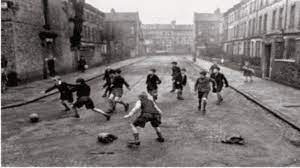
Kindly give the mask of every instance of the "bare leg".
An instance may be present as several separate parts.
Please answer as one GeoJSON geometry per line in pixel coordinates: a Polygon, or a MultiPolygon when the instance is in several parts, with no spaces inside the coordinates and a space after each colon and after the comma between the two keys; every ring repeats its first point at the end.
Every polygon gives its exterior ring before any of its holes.
{"type": "Polygon", "coordinates": [[[129,104],[122,101],[120,97],[116,97],[115,100],[115,102],[123,105],[125,109],[126,113],[129,109],[129,104]]]}
{"type": "Polygon", "coordinates": [[[80,118],[80,116],[78,112],[76,107],[73,106],[72,109],[74,113],[74,117],[76,118],[80,118]]]}
{"type": "Polygon", "coordinates": [[[106,113],[102,110],[97,108],[95,108],[91,110],[97,113],[99,113],[105,116],[107,120],[110,120],[110,115],[106,113]]]}
{"type": "Polygon", "coordinates": [[[70,106],[69,108],[67,101],[63,100],[61,100],[61,104],[65,107],[65,111],[69,111],[70,110],[70,106]]]}
{"type": "Polygon", "coordinates": [[[164,138],[163,137],[161,131],[159,127],[153,127],[155,130],[158,137],[157,140],[159,142],[164,142],[164,138]]]}
{"type": "Polygon", "coordinates": [[[131,127],[133,132],[134,140],[133,141],[129,141],[129,144],[138,145],[140,145],[139,134],[137,127],[136,127],[132,124],[130,124],[131,127]]]}

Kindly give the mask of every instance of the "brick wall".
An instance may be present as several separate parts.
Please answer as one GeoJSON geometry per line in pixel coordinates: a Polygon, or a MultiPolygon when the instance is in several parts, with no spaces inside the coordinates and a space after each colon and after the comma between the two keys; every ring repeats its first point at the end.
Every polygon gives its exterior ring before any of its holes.
{"type": "Polygon", "coordinates": [[[273,64],[272,75],[272,80],[288,85],[293,86],[297,88],[300,88],[300,65],[295,63],[289,62],[276,62],[276,60],[273,64]]]}

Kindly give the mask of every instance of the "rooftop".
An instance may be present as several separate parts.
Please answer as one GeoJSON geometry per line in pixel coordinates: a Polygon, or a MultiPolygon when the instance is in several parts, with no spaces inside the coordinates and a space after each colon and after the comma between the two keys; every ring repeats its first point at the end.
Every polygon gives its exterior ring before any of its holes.
{"type": "Polygon", "coordinates": [[[220,21],[221,17],[222,16],[217,14],[211,13],[196,13],[195,11],[194,16],[194,20],[197,21],[220,21]]]}
{"type": "Polygon", "coordinates": [[[109,13],[105,13],[105,19],[109,21],[135,21],[140,20],[139,17],[139,13],[137,12],[113,12],[115,11],[109,13]]]}

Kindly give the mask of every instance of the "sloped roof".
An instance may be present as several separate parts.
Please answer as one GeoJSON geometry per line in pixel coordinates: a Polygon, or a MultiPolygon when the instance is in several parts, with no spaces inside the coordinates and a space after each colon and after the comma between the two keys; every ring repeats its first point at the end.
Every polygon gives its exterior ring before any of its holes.
{"type": "Polygon", "coordinates": [[[95,7],[90,4],[86,3],[84,4],[86,5],[83,7],[87,9],[95,12],[103,17],[105,16],[104,12],[101,11],[95,7]]]}
{"type": "Polygon", "coordinates": [[[137,12],[115,12],[113,13],[105,13],[105,20],[110,21],[134,21],[138,20],[139,22],[139,13],[137,12]]]}
{"type": "Polygon", "coordinates": [[[194,13],[194,20],[197,21],[220,21],[221,17],[220,15],[217,15],[213,13],[194,13]]]}

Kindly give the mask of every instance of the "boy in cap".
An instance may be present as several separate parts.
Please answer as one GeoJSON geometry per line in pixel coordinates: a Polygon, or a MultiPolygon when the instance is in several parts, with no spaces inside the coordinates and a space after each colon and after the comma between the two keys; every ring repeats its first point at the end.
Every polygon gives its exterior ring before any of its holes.
{"type": "Polygon", "coordinates": [[[76,84],[72,91],[76,92],[77,96],[77,100],[73,105],[73,110],[75,114],[74,117],[76,118],[80,118],[80,116],[77,110],[78,109],[84,106],[88,109],[101,114],[105,116],[107,120],[110,120],[110,115],[109,115],[103,111],[97,108],[95,108],[94,103],[90,97],[90,93],[91,91],[90,86],[87,85],[84,79],[80,78],[79,77],[76,81],[76,84]]]}
{"type": "Polygon", "coordinates": [[[59,91],[60,95],[60,99],[61,103],[65,108],[64,112],[65,111],[70,111],[70,107],[72,104],[74,100],[73,99],[73,94],[71,90],[74,85],[69,84],[63,81],[62,80],[59,76],[55,76],[53,79],[53,81],[56,83],[53,86],[42,92],[43,93],[45,94],[53,90],[57,89],[59,91]]]}
{"type": "Polygon", "coordinates": [[[210,83],[213,83],[213,88],[215,88],[216,84],[214,80],[208,77],[206,77],[207,72],[206,71],[202,71],[200,72],[200,76],[196,81],[194,89],[197,94],[198,92],[198,96],[199,102],[198,110],[203,112],[204,115],[206,111],[206,107],[209,91],[210,93],[211,87],[210,83]]]}
{"type": "Polygon", "coordinates": [[[156,72],[156,70],[155,69],[151,69],[147,77],[146,83],[147,85],[147,89],[148,93],[152,96],[154,101],[156,101],[158,98],[158,86],[156,85],[161,84],[161,81],[159,77],[155,74],[156,72]]]}
{"type": "Polygon", "coordinates": [[[111,84],[112,90],[109,99],[110,106],[109,111],[109,113],[112,113],[115,109],[117,103],[122,104],[124,107],[126,112],[127,112],[129,108],[129,104],[122,101],[121,99],[123,95],[123,85],[125,85],[126,86],[128,90],[130,90],[130,86],[126,81],[121,75],[121,72],[123,72],[119,69],[117,69],[114,77],[112,81],[112,86],[111,84]]]}
{"type": "Polygon", "coordinates": [[[125,119],[128,118],[132,117],[138,110],[141,110],[140,116],[136,118],[134,122],[130,124],[132,128],[134,139],[134,140],[129,142],[129,145],[134,145],[139,146],[140,144],[138,127],[144,128],[146,123],[150,122],[152,126],[155,130],[158,137],[156,140],[159,142],[164,142],[164,139],[162,135],[161,131],[159,127],[161,123],[161,116],[162,112],[160,108],[157,106],[155,102],[149,99],[148,98],[147,93],[143,92],[138,96],[140,98],[139,99],[136,103],[135,107],[132,109],[128,115],[124,116],[125,119]]]}
{"type": "Polygon", "coordinates": [[[218,102],[217,100],[217,105],[220,105],[223,100],[221,93],[222,90],[225,83],[225,87],[228,87],[229,85],[227,80],[225,76],[223,75],[225,74],[220,73],[220,69],[221,68],[217,67],[213,69],[213,73],[211,74],[211,78],[215,80],[216,82],[216,89],[213,90],[213,92],[217,94],[218,102]]]}
{"type": "Polygon", "coordinates": [[[180,74],[181,76],[181,71],[180,67],[177,66],[177,62],[173,62],[171,63],[172,65],[172,82],[173,82],[172,86],[172,90],[170,91],[171,93],[175,92],[175,78],[177,78],[180,74]]]}

